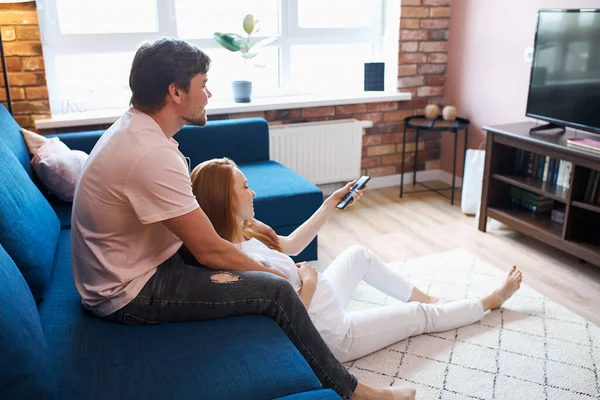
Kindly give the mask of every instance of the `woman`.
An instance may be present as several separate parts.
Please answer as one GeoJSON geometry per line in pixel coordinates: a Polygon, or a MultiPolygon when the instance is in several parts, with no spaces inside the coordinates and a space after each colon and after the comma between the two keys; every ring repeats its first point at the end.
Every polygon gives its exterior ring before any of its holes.
{"type": "MultiPolygon", "coordinates": [[[[486,311],[498,308],[521,287],[522,275],[519,269],[512,267],[503,283],[494,291],[481,299],[475,298],[444,302],[421,291],[387,265],[368,249],[358,246],[351,247],[338,256],[321,275],[308,263],[295,264],[289,256],[298,254],[308,245],[331,215],[337,210],[336,205],[348,192],[354,182],[333,193],[306,222],[287,237],[279,237],[279,243],[251,229],[248,223],[254,216],[253,198],[256,194],[249,187],[244,175],[231,160],[225,158],[209,160],[197,166],[191,174],[193,191],[200,205],[221,237],[237,245],[250,257],[284,273],[301,298],[314,324],[333,353],[342,363],[359,358],[407,338],[421,333],[446,331],[477,322],[482,319],[486,311]],[[343,309],[360,280],[405,303],[389,306],[346,313],[343,309]]],[[[354,194],[354,202],[360,198],[361,192],[354,194]]]]}

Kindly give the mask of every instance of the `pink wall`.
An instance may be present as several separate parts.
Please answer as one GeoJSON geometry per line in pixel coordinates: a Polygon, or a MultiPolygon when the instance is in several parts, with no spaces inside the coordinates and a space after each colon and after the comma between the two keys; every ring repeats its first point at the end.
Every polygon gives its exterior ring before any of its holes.
{"type": "MultiPolygon", "coordinates": [[[[526,120],[525,113],[530,70],[531,65],[525,62],[524,55],[526,46],[533,46],[536,26],[537,11],[541,8],[600,8],[600,0],[453,0],[451,10],[447,80],[445,96],[445,102],[456,106],[460,115],[469,118],[472,123],[469,133],[469,148],[477,148],[485,139],[485,135],[481,128],[486,125],[517,122],[526,120]]],[[[453,141],[450,134],[444,134],[442,145],[442,169],[452,172],[453,141]]],[[[458,157],[459,161],[457,169],[459,175],[462,170],[462,158],[458,157]]],[[[459,144],[465,139],[461,134],[459,144]]],[[[460,155],[463,147],[459,145],[460,155]]]]}

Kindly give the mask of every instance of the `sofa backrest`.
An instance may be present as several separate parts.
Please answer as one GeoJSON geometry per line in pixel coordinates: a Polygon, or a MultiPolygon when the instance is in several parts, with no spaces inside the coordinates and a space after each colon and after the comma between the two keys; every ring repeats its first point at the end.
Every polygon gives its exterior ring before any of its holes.
{"type": "Polygon", "coordinates": [[[0,399],[49,399],[54,397],[53,393],[55,386],[51,363],[46,341],[41,327],[40,318],[34,300],[26,283],[17,266],[0,245],[0,399]]]}
{"type": "MultiPolygon", "coordinates": [[[[269,129],[267,121],[261,118],[245,118],[240,119],[217,121],[209,121],[204,127],[190,126],[185,126],[173,137],[180,145],[179,147],[183,154],[191,159],[192,167],[203,161],[214,158],[227,157],[240,165],[269,160],[269,129]]],[[[93,147],[104,131],[90,131],[86,132],[56,134],[48,135],[48,137],[59,137],[70,149],[83,151],[89,154],[93,147]]]]}
{"type": "Polygon", "coordinates": [[[21,132],[21,128],[11,115],[1,103],[0,105],[0,142],[4,143],[9,150],[13,153],[23,168],[28,173],[29,177],[33,177],[33,173],[30,161],[29,153],[21,132]]]}
{"type": "Polygon", "coordinates": [[[269,130],[267,121],[261,118],[240,119],[217,121],[210,121],[203,127],[185,126],[173,137],[179,144],[183,154],[191,159],[191,165],[194,166],[203,161],[215,158],[227,157],[240,165],[269,160],[269,130]]]}
{"type": "MultiPolygon", "coordinates": [[[[33,296],[38,302],[42,300],[51,273],[58,244],[60,225],[58,218],[47,200],[32,180],[22,162],[15,153],[20,147],[16,138],[12,137],[12,131],[7,132],[0,130],[0,181],[0,244],[16,264],[28,285],[33,296]]],[[[4,120],[4,126],[12,126],[7,120],[0,109],[0,120],[4,120]]],[[[25,147],[22,135],[20,140],[25,147]]],[[[26,153],[28,161],[30,156],[26,153]]],[[[25,164],[29,167],[29,161],[25,164]]]]}
{"type": "Polygon", "coordinates": [[[96,130],[94,131],[90,131],[71,133],[56,134],[52,134],[46,135],[47,138],[58,137],[62,141],[72,150],[79,150],[84,152],[90,154],[93,148],[105,130],[96,130]]]}

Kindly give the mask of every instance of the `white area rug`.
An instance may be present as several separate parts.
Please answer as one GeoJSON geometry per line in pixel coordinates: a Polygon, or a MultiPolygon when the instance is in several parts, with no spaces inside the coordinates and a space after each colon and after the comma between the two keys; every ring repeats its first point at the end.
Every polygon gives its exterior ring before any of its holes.
{"type": "MultiPolygon", "coordinates": [[[[411,385],[418,389],[417,399],[465,400],[478,399],[517,400],[549,400],[600,399],[599,379],[600,353],[600,328],[536,292],[525,284],[501,309],[487,313],[485,318],[477,324],[442,333],[420,335],[406,340],[358,360],[346,364],[350,371],[366,383],[377,385],[411,385]]],[[[450,298],[477,297],[487,293],[503,280],[505,273],[484,262],[462,249],[452,251],[393,264],[418,287],[432,295],[450,298]]],[[[397,301],[361,282],[347,308],[353,310],[392,304],[397,301]]]]}

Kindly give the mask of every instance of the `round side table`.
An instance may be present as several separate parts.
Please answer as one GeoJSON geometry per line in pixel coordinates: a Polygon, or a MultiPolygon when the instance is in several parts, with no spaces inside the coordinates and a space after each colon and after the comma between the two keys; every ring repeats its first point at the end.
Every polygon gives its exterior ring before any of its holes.
{"type": "Polygon", "coordinates": [[[407,129],[415,129],[416,135],[413,176],[413,185],[419,184],[427,189],[425,190],[416,192],[432,191],[446,198],[449,198],[441,192],[449,189],[435,189],[416,181],[416,177],[418,157],[418,145],[420,132],[450,132],[454,134],[453,168],[451,194],[450,200],[452,205],[454,205],[455,191],[455,185],[458,133],[463,129],[465,132],[463,162],[463,179],[464,177],[464,162],[466,157],[466,153],[468,136],[469,120],[464,118],[458,118],[454,121],[445,121],[441,116],[435,119],[428,119],[423,115],[418,115],[405,118],[402,154],[400,197],[403,197],[404,171],[404,165],[407,129]]]}

